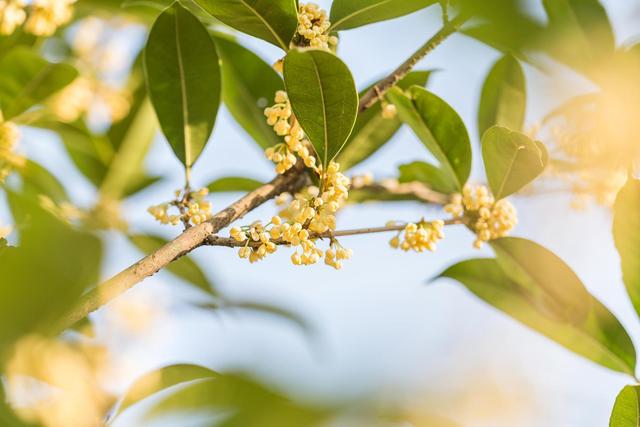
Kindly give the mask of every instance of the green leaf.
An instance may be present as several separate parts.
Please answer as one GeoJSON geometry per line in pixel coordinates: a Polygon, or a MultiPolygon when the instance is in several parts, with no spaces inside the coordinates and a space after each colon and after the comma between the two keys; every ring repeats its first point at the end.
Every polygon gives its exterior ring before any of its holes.
{"type": "Polygon", "coordinates": [[[578,324],[585,321],[588,316],[590,308],[590,295],[578,277],[564,261],[550,251],[534,242],[522,238],[506,237],[490,241],[491,246],[496,254],[499,265],[511,280],[521,286],[526,297],[543,313],[570,323],[578,324]]]}
{"type": "Polygon", "coordinates": [[[386,95],[389,101],[396,105],[400,119],[409,125],[422,142],[440,163],[442,169],[446,174],[460,192],[469,177],[471,166],[471,147],[469,137],[463,122],[455,110],[439,97],[423,88],[414,85],[409,91],[408,95],[398,88],[392,88],[386,95]]]}
{"type": "MultiPolygon", "coordinates": [[[[210,295],[216,296],[219,295],[200,268],[191,258],[184,256],[168,265],[167,270],[210,295]]],[[[149,254],[159,249],[169,242],[162,237],[154,235],[148,235],[134,234],[128,236],[131,242],[141,251],[145,254],[149,254]]]]}
{"type": "Polygon", "coordinates": [[[405,183],[417,181],[426,184],[430,188],[441,193],[450,194],[457,191],[456,187],[443,170],[431,164],[420,161],[416,161],[411,163],[402,165],[399,166],[399,183],[405,183]]]}
{"type": "Polygon", "coordinates": [[[439,0],[334,0],[332,4],[330,14],[331,30],[344,30],[358,27],[373,23],[387,20],[409,14],[434,4],[439,0]]]}
{"type": "Polygon", "coordinates": [[[205,367],[191,364],[176,364],[164,367],[148,373],[136,380],[126,393],[114,416],[114,418],[131,406],[169,387],[199,379],[217,377],[217,373],[205,367]]]}
{"type": "Polygon", "coordinates": [[[5,120],[9,120],[30,108],[44,101],[56,92],[68,85],[77,77],[78,73],[72,65],[61,63],[57,64],[51,63],[41,58],[37,53],[26,47],[18,47],[6,54],[0,61],[0,68],[2,72],[0,76],[0,106],[5,120]]]}
{"type": "Polygon", "coordinates": [[[236,176],[230,176],[228,177],[223,177],[211,182],[207,187],[211,193],[218,192],[250,192],[263,185],[263,182],[251,178],[236,176]]]}
{"type": "Polygon", "coordinates": [[[557,318],[551,318],[545,313],[541,313],[536,305],[526,296],[526,292],[505,273],[495,259],[472,259],[461,262],[450,267],[438,276],[452,278],[463,284],[468,290],[487,303],[581,356],[610,369],[632,375],[634,374],[636,357],[633,345],[627,333],[617,319],[598,301],[590,295],[588,303],[589,313],[580,323],[567,322],[557,318]]]}
{"type": "Polygon", "coordinates": [[[497,201],[518,191],[541,174],[548,162],[548,155],[546,149],[542,143],[534,141],[524,134],[511,131],[505,127],[495,126],[487,130],[482,138],[482,152],[486,173],[491,190],[497,201]]]}
{"type": "Polygon", "coordinates": [[[269,42],[287,51],[297,27],[297,2],[293,0],[195,0],[202,8],[213,16],[229,26],[238,30],[269,42]]]}
{"type": "Polygon", "coordinates": [[[204,148],[212,132],[220,100],[221,85],[219,61],[215,46],[207,30],[197,18],[177,2],[159,16],[151,29],[145,50],[145,66],[148,91],[164,134],[176,155],[188,169],[193,165],[204,148]]]}
{"type": "Polygon", "coordinates": [[[222,60],[222,97],[225,104],[235,119],[252,138],[264,149],[282,142],[282,138],[277,136],[272,127],[267,124],[264,114],[264,108],[272,104],[276,91],[285,89],[282,79],[272,67],[251,51],[233,41],[221,36],[216,36],[215,41],[222,60]]]}
{"type": "Polygon", "coordinates": [[[623,280],[629,296],[637,313],[640,315],[640,204],[640,180],[629,178],[617,195],[613,210],[614,214],[613,221],[613,235],[616,247],[620,255],[623,280]]]}
{"type": "Polygon", "coordinates": [[[524,124],[526,108],[526,85],[524,72],[519,62],[512,55],[507,54],[494,64],[483,85],[478,112],[478,127],[480,138],[492,126],[497,125],[505,127],[515,131],[521,131],[524,124]]]}
{"type": "MultiPolygon", "coordinates": [[[[397,118],[383,118],[381,114],[381,103],[376,103],[363,112],[359,112],[357,119],[352,132],[345,146],[336,159],[341,164],[341,170],[346,170],[365,160],[371,156],[393,137],[403,123],[397,118]]],[[[414,85],[425,86],[427,83],[432,71],[414,71],[409,73],[395,85],[401,88],[406,89],[414,85]]],[[[375,85],[370,85],[364,90],[360,92],[360,97],[370,89],[375,85]]]]}
{"type": "Polygon", "coordinates": [[[325,165],[338,154],[346,142],[354,126],[358,108],[358,96],[350,70],[340,59],[331,53],[319,50],[309,50],[301,51],[295,50],[288,53],[284,61],[284,81],[294,114],[318,154],[318,161],[325,165]]]}
{"type": "Polygon", "coordinates": [[[131,178],[124,189],[122,194],[123,198],[126,198],[132,196],[137,193],[146,189],[156,183],[162,180],[163,177],[159,176],[149,176],[145,174],[134,174],[131,178]]]}
{"type": "Polygon", "coordinates": [[[92,234],[75,230],[40,207],[38,202],[12,192],[8,192],[9,203],[19,232],[19,247],[6,247],[0,254],[0,352],[10,351],[10,344],[23,335],[33,333],[47,334],[56,333],[55,326],[74,306],[86,289],[97,282],[100,269],[102,246],[100,240],[92,234]]]}
{"type": "Polygon", "coordinates": [[[635,385],[633,386],[625,386],[617,396],[609,422],[609,427],[640,427],[640,386],[635,385]]]}
{"type": "Polygon", "coordinates": [[[31,160],[27,160],[25,166],[20,169],[20,174],[23,180],[23,193],[35,196],[44,195],[48,197],[56,203],[64,202],[69,200],[67,193],[64,187],[54,175],[41,165],[31,160]]]}

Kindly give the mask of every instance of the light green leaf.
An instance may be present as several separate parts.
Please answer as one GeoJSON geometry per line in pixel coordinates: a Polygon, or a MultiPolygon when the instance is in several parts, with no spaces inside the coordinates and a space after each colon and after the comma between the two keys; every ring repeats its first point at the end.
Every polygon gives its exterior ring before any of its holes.
{"type": "Polygon", "coordinates": [[[331,30],[344,30],[358,27],[373,23],[387,20],[409,14],[434,4],[439,0],[334,0],[332,4],[330,14],[331,30]]]}
{"type": "Polygon", "coordinates": [[[417,181],[425,184],[430,188],[441,193],[450,194],[457,191],[456,187],[443,170],[431,164],[420,161],[416,161],[411,163],[402,165],[399,166],[399,182],[404,183],[417,181]]]}
{"type": "Polygon", "coordinates": [[[211,134],[219,105],[221,88],[219,61],[215,46],[207,30],[197,18],[177,2],[159,16],[152,28],[146,45],[144,58],[148,91],[164,134],[176,155],[188,169],[193,165],[204,148],[211,134]]]}
{"type": "Polygon", "coordinates": [[[296,30],[297,24],[297,2],[293,0],[193,0],[206,11],[216,18],[233,28],[269,42],[287,51],[291,40],[296,30]]]}
{"type": "Polygon", "coordinates": [[[527,291],[511,280],[494,259],[471,259],[453,265],[438,276],[457,280],[478,297],[490,305],[502,311],[520,322],[562,345],[566,348],[594,362],[613,370],[633,375],[636,359],[634,347],[628,335],[618,320],[598,301],[589,295],[588,314],[580,323],[567,322],[557,318],[551,318],[545,313],[541,313],[536,305],[526,296],[527,291]]]}
{"type": "Polygon", "coordinates": [[[272,104],[276,91],[284,89],[284,84],[282,79],[274,69],[257,55],[237,43],[222,36],[216,36],[215,41],[222,60],[222,96],[225,104],[235,119],[252,138],[264,149],[282,142],[282,138],[277,136],[272,127],[268,125],[263,112],[266,107],[272,104]]]}
{"type": "Polygon", "coordinates": [[[524,124],[526,108],[526,85],[524,72],[519,62],[512,55],[507,54],[494,64],[483,85],[478,112],[478,127],[480,138],[492,126],[497,125],[505,127],[515,131],[521,131],[524,124]]]}
{"type": "Polygon", "coordinates": [[[640,386],[636,385],[632,386],[625,386],[618,395],[616,399],[609,423],[609,427],[640,427],[640,386]]]}
{"type": "Polygon", "coordinates": [[[511,131],[505,127],[495,126],[487,130],[482,138],[482,151],[486,174],[492,192],[497,201],[520,190],[541,174],[547,164],[548,156],[546,149],[542,143],[534,141],[524,134],[511,131]]]}
{"type": "Polygon", "coordinates": [[[75,68],[68,64],[60,63],[51,63],[43,59],[34,51],[26,47],[18,47],[6,54],[0,61],[0,105],[0,109],[5,120],[11,119],[32,107],[43,102],[52,95],[69,84],[77,77],[78,73],[75,68]]]}
{"type": "Polygon", "coordinates": [[[226,177],[220,178],[210,183],[207,187],[210,192],[250,192],[263,185],[263,182],[251,178],[235,176],[226,177]]]}
{"type": "Polygon", "coordinates": [[[319,50],[309,50],[301,51],[295,50],[288,53],[284,61],[284,77],[286,89],[295,115],[318,155],[318,161],[325,165],[339,153],[350,135],[356,120],[358,105],[358,97],[352,75],[347,66],[337,57],[331,53],[319,50]]]}
{"type": "Polygon", "coordinates": [[[511,280],[521,286],[525,295],[542,312],[570,323],[574,322],[578,324],[585,321],[588,316],[590,308],[590,295],[578,277],[566,263],[552,252],[534,242],[522,238],[507,237],[490,241],[491,246],[496,254],[499,265],[511,280]]]}
{"type": "Polygon", "coordinates": [[[31,160],[27,160],[25,165],[19,171],[23,181],[23,193],[34,196],[45,195],[55,202],[58,203],[70,200],[64,187],[54,175],[41,165],[31,160]]]}
{"type": "MultiPolygon", "coordinates": [[[[168,265],[167,270],[210,295],[217,296],[219,295],[207,278],[200,268],[191,258],[184,256],[168,265]]],[[[129,236],[130,241],[141,251],[145,254],[149,254],[159,249],[169,242],[161,236],[134,234],[129,236]]]]}
{"type": "Polygon", "coordinates": [[[136,380],[126,393],[114,416],[115,417],[131,406],[139,402],[152,395],[172,386],[193,381],[198,379],[213,378],[217,376],[217,373],[205,367],[191,364],[177,364],[167,366],[148,373],[136,380]]]}
{"type": "Polygon", "coordinates": [[[614,214],[613,221],[613,235],[616,247],[620,255],[623,280],[629,296],[637,313],[640,315],[640,181],[630,177],[617,195],[613,210],[614,214]]]}
{"type": "MultiPolygon", "coordinates": [[[[393,137],[403,123],[397,118],[383,118],[381,114],[381,103],[378,102],[363,112],[359,112],[357,119],[352,132],[345,146],[336,159],[341,164],[341,170],[346,170],[367,159],[372,155],[393,137]]],[[[413,71],[408,74],[395,85],[403,89],[407,89],[414,85],[425,86],[427,83],[432,71],[413,71]]],[[[364,95],[373,85],[367,86],[367,88],[360,92],[360,96],[364,95]]]]}
{"type": "Polygon", "coordinates": [[[460,192],[469,177],[471,166],[471,147],[469,137],[463,122],[455,110],[439,97],[421,87],[413,86],[406,95],[401,89],[395,87],[386,93],[387,99],[396,106],[401,120],[409,125],[422,142],[440,163],[442,169],[449,177],[460,192]]]}

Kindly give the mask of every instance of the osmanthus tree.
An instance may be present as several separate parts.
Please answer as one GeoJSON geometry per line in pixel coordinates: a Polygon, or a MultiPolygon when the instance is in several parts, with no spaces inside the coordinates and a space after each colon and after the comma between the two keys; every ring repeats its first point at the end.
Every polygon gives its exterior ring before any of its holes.
{"type": "MultiPolygon", "coordinates": [[[[549,189],[572,192],[580,204],[591,198],[603,205],[613,203],[613,234],[622,262],[623,280],[636,310],[640,313],[640,187],[633,168],[639,156],[640,47],[617,44],[605,10],[597,0],[542,0],[548,21],[533,20],[516,0],[496,0],[490,3],[465,0],[334,0],[329,12],[294,0],[156,0],[142,3],[133,0],[0,0],[0,176],[16,229],[3,228],[0,249],[0,333],[3,378],[2,425],[91,426],[112,422],[124,409],[168,387],[182,385],[158,401],[148,413],[153,417],[177,411],[215,411],[205,425],[246,426],[286,426],[321,425],[354,408],[317,406],[298,403],[239,374],[219,373],[201,366],[185,364],[166,366],[139,379],[125,396],[110,396],[96,384],[76,389],[51,373],[64,353],[85,377],[91,369],[84,338],[69,331],[82,331],[88,315],[153,274],[165,268],[209,295],[211,310],[230,306],[290,314],[258,303],[233,303],[218,293],[188,254],[202,246],[230,247],[252,264],[277,251],[289,251],[293,265],[325,264],[337,269],[354,254],[344,246],[350,235],[390,233],[390,246],[406,251],[433,252],[449,226],[467,227],[475,247],[490,245],[495,257],[464,260],[447,268],[438,276],[457,280],[479,298],[576,353],[604,367],[628,375],[632,384],[619,394],[611,419],[611,427],[640,426],[639,385],[635,385],[636,353],[629,336],[615,316],[589,292],[569,266],[549,250],[530,240],[509,236],[516,224],[516,211],[507,198],[516,193],[532,194],[549,189]],[[413,69],[417,63],[454,33],[463,33],[503,52],[484,82],[478,112],[479,145],[473,144],[462,119],[447,102],[426,88],[431,72],[413,69]],[[375,83],[357,84],[339,54],[341,32],[412,13],[427,8],[441,8],[441,28],[414,32],[426,41],[405,61],[375,83]],[[198,189],[190,175],[211,136],[221,102],[274,165],[274,179],[265,183],[238,176],[222,178],[198,189]],[[181,189],[148,211],[160,222],[184,228],[171,242],[147,233],[134,233],[119,212],[120,203],[160,180],[142,166],[158,126],[185,172],[181,189]],[[522,65],[544,68],[558,62],[591,80],[596,90],[571,100],[540,120],[540,126],[525,132],[526,83],[522,65]],[[46,129],[59,135],[74,166],[96,187],[96,204],[78,208],[56,176],[17,150],[22,126],[46,129]],[[400,165],[396,178],[377,181],[370,175],[351,175],[349,169],[367,160],[405,124],[434,157],[400,165]],[[416,203],[439,209],[441,219],[412,218],[347,230],[337,227],[336,215],[350,204],[367,201],[416,203]],[[97,283],[103,251],[102,229],[122,233],[146,256],[106,281],[97,283]],[[59,396],[31,406],[11,405],[14,381],[27,375],[63,391],[59,396]],[[114,61],[109,40],[131,24],[148,29],[147,43],[131,62],[114,61]],[[281,49],[281,59],[271,65],[236,40],[235,33],[246,33],[281,49]],[[215,214],[206,196],[211,192],[245,192],[244,196],[215,214]],[[274,198],[278,207],[273,216],[247,225],[241,217],[274,198]],[[487,185],[469,184],[472,155],[482,157],[487,185]],[[53,252],[45,242],[57,242],[53,252]]],[[[455,423],[373,405],[360,413],[361,419],[434,426],[455,423]]],[[[214,141],[216,150],[225,150],[224,141],[214,141]]]]}

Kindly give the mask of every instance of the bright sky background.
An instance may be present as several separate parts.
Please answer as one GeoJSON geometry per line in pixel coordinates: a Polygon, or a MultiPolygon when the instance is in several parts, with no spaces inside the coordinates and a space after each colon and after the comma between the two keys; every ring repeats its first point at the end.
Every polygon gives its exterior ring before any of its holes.
{"type": "MultiPolygon", "coordinates": [[[[299,313],[312,323],[318,333],[311,339],[283,320],[242,313],[212,315],[190,310],[184,302],[199,297],[166,272],[154,276],[117,301],[116,306],[147,304],[154,308],[147,330],[134,336],[117,324],[102,322],[97,336],[113,347],[117,369],[107,379],[113,389],[122,390],[142,373],[172,362],[197,362],[218,370],[247,369],[291,393],[324,400],[377,397],[400,400],[407,396],[422,410],[448,417],[469,427],[605,426],[617,392],[631,380],[580,358],[479,301],[458,284],[444,279],[428,285],[427,280],[459,259],[492,255],[486,249],[479,253],[471,248],[472,235],[463,228],[451,228],[435,254],[405,254],[388,247],[389,234],[346,238],[341,242],[354,250],[354,257],[338,272],[323,265],[296,268],[289,261],[290,251],[284,248],[258,264],[250,265],[228,248],[202,248],[193,255],[217,286],[231,297],[258,299],[276,303],[299,313]]],[[[514,198],[521,222],[513,234],[530,238],[550,248],[572,266],[590,290],[623,321],[635,343],[640,345],[640,325],[624,292],[617,257],[610,234],[610,213],[597,207],[584,212],[570,211],[568,197],[539,196],[527,199],[514,198]]],[[[389,72],[438,29],[439,9],[435,7],[414,15],[342,33],[339,52],[361,87],[389,72]]],[[[463,117],[474,143],[474,180],[482,181],[475,118],[481,84],[498,53],[464,36],[455,35],[419,64],[418,69],[438,69],[428,87],[449,102],[463,117]]],[[[195,185],[206,185],[211,179],[229,175],[243,175],[267,180],[273,175],[272,166],[224,108],[220,111],[212,140],[196,166],[194,176],[195,185]]],[[[145,211],[147,206],[165,200],[182,184],[180,166],[160,136],[147,163],[150,172],[168,176],[165,182],[126,203],[126,213],[137,231],[159,231],[170,237],[180,232],[178,228],[159,228],[145,211]]],[[[90,203],[91,187],[73,168],[58,143],[43,132],[26,132],[24,146],[29,155],[52,168],[80,202],[90,203]]],[[[529,99],[528,125],[534,124],[550,108],[586,87],[567,71],[553,81],[527,67],[529,99]]],[[[346,208],[338,220],[338,228],[383,225],[388,219],[415,220],[423,216],[440,217],[443,213],[414,204],[380,204],[346,208]]],[[[392,176],[398,164],[430,156],[407,128],[396,134],[396,138],[355,172],[372,171],[376,177],[392,176]]],[[[620,43],[628,41],[640,26],[640,3],[632,0],[605,0],[620,43]]],[[[135,261],[141,255],[121,236],[109,235],[109,253],[104,270],[105,279],[135,261]]],[[[273,63],[279,51],[256,39],[241,37],[242,42],[273,63]]],[[[115,427],[140,426],[140,408],[122,417],[115,427]]],[[[275,211],[272,203],[248,215],[244,222],[269,218],[275,211]]],[[[214,196],[214,211],[230,203],[239,195],[214,196]]],[[[111,316],[104,310],[95,318],[108,321],[111,316]]],[[[330,1],[320,1],[321,6],[329,8],[330,1]]]]}

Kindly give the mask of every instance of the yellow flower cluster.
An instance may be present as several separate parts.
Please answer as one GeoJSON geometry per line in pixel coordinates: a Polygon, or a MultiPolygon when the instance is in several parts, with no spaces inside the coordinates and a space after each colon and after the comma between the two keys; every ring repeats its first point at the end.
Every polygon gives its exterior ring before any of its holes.
{"type": "Polygon", "coordinates": [[[195,192],[188,190],[183,191],[177,190],[175,194],[177,199],[150,207],[148,211],[154,218],[162,224],[167,224],[176,225],[180,223],[196,225],[200,224],[211,218],[212,204],[204,199],[208,194],[208,188],[202,188],[195,192]],[[170,215],[169,211],[173,207],[178,213],[170,215]]]}
{"type": "MultiPolygon", "coordinates": [[[[406,252],[412,250],[416,252],[435,251],[437,242],[444,238],[443,228],[445,223],[441,220],[429,221],[421,221],[417,223],[409,223],[395,236],[390,240],[390,247],[401,249],[406,252]]],[[[390,222],[386,226],[394,226],[396,222],[390,222]]]]}
{"type": "Polygon", "coordinates": [[[476,232],[476,239],[474,243],[474,248],[480,248],[484,242],[506,236],[517,224],[517,216],[516,211],[512,204],[504,199],[496,201],[486,186],[482,185],[473,186],[465,185],[462,194],[454,194],[451,199],[449,204],[444,207],[445,211],[451,214],[455,218],[461,218],[465,215],[469,220],[469,226],[476,232]]]}
{"type": "Polygon", "coordinates": [[[20,132],[18,126],[11,122],[2,122],[0,125],[0,183],[4,182],[6,178],[15,168],[24,165],[25,158],[15,153],[14,150],[20,137],[20,132]]]}
{"type": "Polygon", "coordinates": [[[49,105],[52,111],[57,118],[64,122],[72,122],[76,120],[90,108],[94,98],[94,85],[92,81],[83,77],[78,77],[70,84],[51,98],[49,105]]]}
{"type": "Polygon", "coordinates": [[[276,104],[265,109],[264,113],[267,118],[267,123],[274,128],[275,133],[284,138],[284,142],[268,148],[265,151],[265,155],[276,164],[276,172],[282,174],[294,166],[297,162],[296,154],[302,159],[307,167],[316,168],[316,159],[310,152],[308,148],[310,144],[304,139],[304,132],[296,120],[292,113],[291,106],[286,92],[281,90],[276,92],[275,97],[276,104]]]}
{"type": "Polygon", "coordinates": [[[302,46],[308,46],[321,49],[329,50],[331,46],[336,46],[338,42],[338,37],[327,34],[331,25],[325,11],[316,4],[311,3],[300,4],[299,9],[297,34],[301,37],[300,41],[302,46]]]}
{"type": "Polygon", "coordinates": [[[29,33],[39,36],[50,36],[56,31],[58,27],[65,24],[71,20],[73,13],[73,4],[77,0],[33,0],[29,5],[29,12],[27,15],[27,3],[23,0],[0,0],[0,34],[5,35],[10,35],[21,25],[25,23],[24,30],[29,33]]]}

